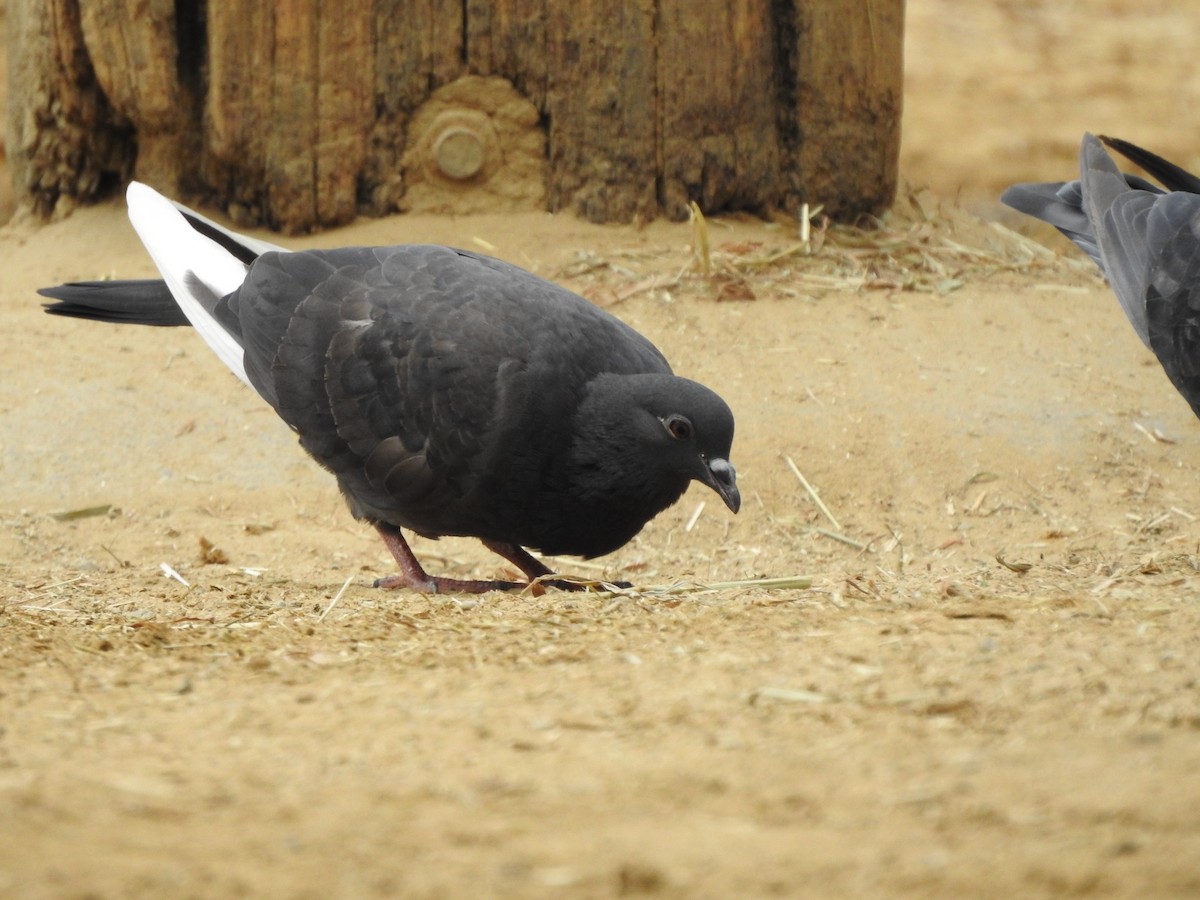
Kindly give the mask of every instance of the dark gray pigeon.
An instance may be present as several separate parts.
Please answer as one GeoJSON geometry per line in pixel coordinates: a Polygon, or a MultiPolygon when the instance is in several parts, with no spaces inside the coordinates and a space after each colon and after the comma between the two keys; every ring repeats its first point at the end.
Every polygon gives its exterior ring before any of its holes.
{"type": "Polygon", "coordinates": [[[1015,185],[1002,194],[1003,203],[1055,226],[1094,260],[1104,274],[1138,336],[1153,351],[1172,383],[1200,417],[1200,179],[1166,160],[1125,141],[1086,134],[1082,143],[1079,181],[1015,185]],[[1106,144],[1140,166],[1165,185],[1166,191],[1137,176],[1121,173],[1102,145],[1106,144]]]}
{"type": "Polygon", "coordinates": [[[650,519],[677,500],[694,479],[712,488],[735,514],[741,501],[730,456],[735,421],[726,403],[707,387],[674,375],[661,353],[630,326],[559,286],[495,259],[445,247],[416,245],[291,252],[228,231],[135,182],[128,191],[130,218],[166,281],[81,282],[42,290],[49,313],[108,321],[161,325],[193,325],[227,366],[265,399],[298,435],[302,446],[335,476],[354,516],[374,525],[398,563],[400,574],[377,580],[377,587],[471,592],[522,587],[509,581],[463,581],[427,575],[401,535],[402,527],[430,537],[475,536],[533,580],[552,573],[523,548],[592,558],[614,551],[635,536],[650,519]]]}

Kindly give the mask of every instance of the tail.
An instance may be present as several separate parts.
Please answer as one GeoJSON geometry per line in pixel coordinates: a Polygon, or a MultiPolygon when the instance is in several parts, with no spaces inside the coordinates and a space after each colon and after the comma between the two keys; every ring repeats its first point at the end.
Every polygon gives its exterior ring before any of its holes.
{"type": "Polygon", "coordinates": [[[45,305],[46,313],[116,323],[162,326],[193,325],[226,366],[248,385],[240,342],[213,315],[220,299],[240,287],[250,264],[261,254],[283,248],[229,230],[181,205],[170,201],[146,185],[135,182],[128,187],[127,198],[131,222],[163,276],[163,280],[132,280],[76,282],[38,290],[39,294],[60,302],[45,305]]]}
{"type": "Polygon", "coordinates": [[[1067,182],[1043,183],[1024,183],[1011,186],[1001,195],[1001,202],[1020,212],[1050,224],[1089,256],[1099,267],[1103,265],[1093,227],[1085,212],[1080,181],[1076,180],[1067,182]]]}
{"type": "MultiPolygon", "coordinates": [[[[1087,207],[1082,180],[1048,183],[1025,183],[1012,186],[1001,195],[1001,202],[1018,211],[1052,225],[1089,256],[1104,273],[1105,268],[1096,233],[1096,225],[1087,207]]],[[[1164,193],[1161,189],[1137,175],[1123,174],[1125,188],[1159,194],[1164,193]]]]}
{"type": "Polygon", "coordinates": [[[190,322],[176,303],[164,281],[151,279],[74,282],[37,290],[38,294],[59,302],[43,304],[45,311],[49,314],[122,324],[137,324],[157,326],[188,326],[190,322]]]}

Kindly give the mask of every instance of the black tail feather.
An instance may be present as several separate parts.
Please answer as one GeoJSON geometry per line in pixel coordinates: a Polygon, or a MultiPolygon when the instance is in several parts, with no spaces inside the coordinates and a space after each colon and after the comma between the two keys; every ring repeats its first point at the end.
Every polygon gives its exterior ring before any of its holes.
{"type": "Polygon", "coordinates": [[[107,322],[159,326],[186,326],[190,323],[173,298],[165,282],[160,279],[77,282],[39,289],[37,293],[58,302],[44,304],[44,309],[49,314],[107,322]]]}
{"type": "Polygon", "coordinates": [[[1155,154],[1129,142],[1121,139],[1100,135],[1099,139],[1106,145],[1119,153],[1149,173],[1169,190],[1200,194],[1200,178],[1155,154]]]}

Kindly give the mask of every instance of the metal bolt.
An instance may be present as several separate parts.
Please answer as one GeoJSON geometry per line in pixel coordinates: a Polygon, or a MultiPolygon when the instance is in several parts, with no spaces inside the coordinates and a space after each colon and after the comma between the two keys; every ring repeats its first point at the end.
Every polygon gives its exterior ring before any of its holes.
{"type": "Polygon", "coordinates": [[[432,148],[434,158],[440,170],[446,177],[457,180],[467,180],[479,173],[484,166],[486,151],[484,140],[473,130],[459,125],[445,129],[435,140],[432,148]]]}

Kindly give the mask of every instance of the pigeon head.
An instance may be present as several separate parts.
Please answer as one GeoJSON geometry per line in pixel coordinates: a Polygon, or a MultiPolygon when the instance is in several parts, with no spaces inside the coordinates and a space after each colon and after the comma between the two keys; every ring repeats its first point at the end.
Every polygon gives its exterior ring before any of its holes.
{"type": "Polygon", "coordinates": [[[700,482],[714,490],[733,513],[739,511],[741,499],[730,454],[735,422],[728,406],[715,392],[693,381],[668,374],[610,375],[594,378],[576,416],[575,462],[596,487],[625,494],[623,502],[648,510],[647,519],[677,500],[692,480],[700,482]]]}
{"type": "Polygon", "coordinates": [[[672,388],[662,399],[655,395],[647,407],[662,428],[660,434],[651,426],[649,444],[655,447],[661,465],[673,472],[689,475],[690,480],[699,481],[714,490],[735,515],[740,509],[741,499],[736,480],[736,471],[729,458],[734,431],[734,421],[730,409],[720,397],[704,386],[681,378],[673,378],[672,388]]]}

